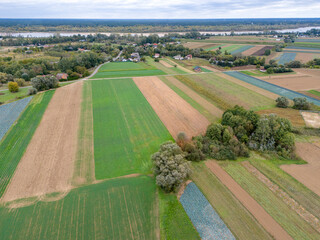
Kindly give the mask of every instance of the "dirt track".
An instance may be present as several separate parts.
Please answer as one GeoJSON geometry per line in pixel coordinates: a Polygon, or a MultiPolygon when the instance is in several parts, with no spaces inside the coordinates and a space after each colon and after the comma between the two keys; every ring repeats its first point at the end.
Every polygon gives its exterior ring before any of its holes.
{"type": "Polygon", "coordinates": [[[77,136],[80,114],[82,86],[83,82],[79,82],[57,89],[49,104],[37,129],[21,160],[9,185],[3,197],[3,201],[9,201],[21,198],[43,195],[47,193],[58,192],[67,192],[71,187],[71,180],[73,172],[77,145],[77,136]]]}
{"type": "Polygon", "coordinates": [[[320,147],[315,145],[311,143],[296,143],[296,153],[304,160],[308,162],[308,164],[300,165],[293,164],[289,165],[282,165],[281,168],[299,181],[311,190],[320,196],[320,158],[320,147]]]}
{"type": "Polygon", "coordinates": [[[133,79],[136,84],[145,97],[159,117],[174,138],[176,139],[179,132],[184,132],[190,138],[205,132],[207,127],[211,123],[188,103],[178,95],[165,84],[157,77],[135,77],[133,79]]]}
{"type": "Polygon", "coordinates": [[[232,177],[220,167],[216,161],[206,161],[206,165],[219,179],[235,196],[247,209],[257,220],[265,229],[268,232],[276,239],[282,240],[287,239],[292,239],[290,235],[266,212],[240,185],[232,179],[232,177]]]}
{"type": "Polygon", "coordinates": [[[173,77],[169,76],[170,77],[166,77],[169,81],[185,93],[198,103],[204,108],[212,115],[220,118],[221,116],[222,118],[223,111],[211,103],[194,91],[184,84],[180,82],[180,81],[173,77]]]}

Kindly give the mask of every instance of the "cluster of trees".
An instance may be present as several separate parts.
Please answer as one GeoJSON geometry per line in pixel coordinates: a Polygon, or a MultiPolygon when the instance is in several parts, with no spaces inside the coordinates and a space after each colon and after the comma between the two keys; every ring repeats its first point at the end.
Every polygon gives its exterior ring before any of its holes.
{"type": "Polygon", "coordinates": [[[253,56],[245,56],[237,55],[239,56],[232,55],[227,53],[227,54],[224,55],[220,54],[216,55],[215,57],[210,60],[210,62],[223,67],[233,67],[237,66],[254,65],[260,65],[260,66],[265,64],[265,58],[253,56]]]}
{"type": "MultiPolygon", "coordinates": [[[[310,110],[312,106],[313,105],[309,102],[308,102],[306,98],[295,98],[293,99],[294,105],[291,107],[298,110],[310,110]]],[[[276,106],[280,108],[286,108],[290,107],[289,100],[285,97],[278,97],[276,100],[276,106]]]]}
{"type": "MultiPolygon", "coordinates": [[[[55,88],[59,86],[59,82],[56,77],[51,75],[52,76],[41,76],[33,78],[31,80],[32,87],[38,91],[42,91],[51,89],[55,88]]],[[[33,89],[32,91],[34,91],[33,89]]],[[[29,93],[30,95],[30,92],[29,93]]]]}
{"type": "Polygon", "coordinates": [[[320,58],[316,58],[306,63],[306,67],[313,68],[320,68],[320,58]]]}

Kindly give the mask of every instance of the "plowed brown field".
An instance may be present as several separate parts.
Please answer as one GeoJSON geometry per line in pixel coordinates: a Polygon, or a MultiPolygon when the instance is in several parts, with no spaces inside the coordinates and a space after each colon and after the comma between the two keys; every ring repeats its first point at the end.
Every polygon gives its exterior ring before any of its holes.
{"type": "Polygon", "coordinates": [[[246,191],[226,172],[222,169],[216,161],[206,161],[206,165],[219,179],[235,196],[247,209],[257,220],[265,229],[268,232],[276,239],[282,239],[280,240],[288,239],[292,239],[290,235],[266,212],[246,191]]]}
{"type": "Polygon", "coordinates": [[[22,198],[37,196],[41,196],[48,193],[57,192],[67,192],[71,187],[71,180],[73,173],[77,144],[77,136],[80,114],[82,86],[83,82],[79,82],[57,89],[43,116],[43,117],[22,158],[8,187],[3,198],[4,202],[22,198]]]}
{"type": "Polygon", "coordinates": [[[320,147],[315,145],[311,143],[296,143],[296,153],[304,160],[308,162],[308,164],[300,165],[291,164],[293,165],[282,165],[281,168],[299,181],[311,190],[320,196],[320,158],[320,147]]]}
{"type": "Polygon", "coordinates": [[[136,84],[145,97],[159,117],[174,138],[176,139],[179,132],[184,132],[190,138],[205,132],[207,127],[211,123],[188,103],[178,95],[165,84],[157,77],[135,77],[133,79],[136,84]]]}
{"type": "Polygon", "coordinates": [[[265,45],[257,45],[259,46],[255,46],[247,50],[242,52],[242,55],[246,56],[250,56],[261,49],[265,47],[265,45]]]}

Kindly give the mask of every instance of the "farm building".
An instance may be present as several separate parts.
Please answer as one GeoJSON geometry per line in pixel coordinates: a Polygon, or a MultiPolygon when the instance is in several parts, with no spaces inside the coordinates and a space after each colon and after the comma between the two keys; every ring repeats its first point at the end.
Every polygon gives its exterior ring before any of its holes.
{"type": "Polygon", "coordinates": [[[202,72],[202,69],[198,66],[196,66],[196,68],[195,66],[193,70],[196,72],[202,72]]]}
{"type": "Polygon", "coordinates": [[[139,62],[140,60],[140,56],[138,52],[135,52],[131,54],[132,61],[139,62]]]}
{"type": "Polygon", "coordinates": [[[61,79],[63,80],[67,80],[68,76],[68,74],[66,73],[58,73],[56,76],[58,80],[62,80],[61,79]]]}
{"type": "Polygon", "coordinates": [[[183,60],[184,59],[181,55],[177,55],[173,57],[175,60],[183,60]]]}
{"type": "Polygon", "coordinates": [[[187,60],[191,60],[192,59],[192,55],[190,54],[186,56],[185,59],[187,60]]]}
{"type": "Polygon", "coordinates": [[[159,58],[160,56],[160,54],[159,53],[155,53],[154,58],[159,58]]]}

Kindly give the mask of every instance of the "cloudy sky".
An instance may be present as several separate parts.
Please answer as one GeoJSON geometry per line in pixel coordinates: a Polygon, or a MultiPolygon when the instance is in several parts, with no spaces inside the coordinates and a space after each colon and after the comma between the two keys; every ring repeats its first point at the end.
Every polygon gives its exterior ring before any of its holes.
{"type": "Polygon", "coordinates": [[[167,18],[187,18],[191,19],[200,18],[299,18],[305,18],[320,17],[320,0],[197,0],[101,0],[0,0],[0,18],[81,18],[120,19],[167,18]]]}

